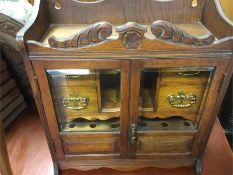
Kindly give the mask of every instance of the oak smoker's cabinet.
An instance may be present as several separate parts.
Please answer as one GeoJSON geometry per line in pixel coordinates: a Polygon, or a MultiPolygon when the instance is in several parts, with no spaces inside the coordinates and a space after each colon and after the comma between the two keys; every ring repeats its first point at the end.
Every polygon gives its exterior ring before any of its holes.
{"type": "Polygon", "coordinates": [[[45,130],[56,173],[58,169],[62,170],[71,168],[85,170],[107,167],[122,170],[130,170],[150,166],[170,168],[181,166],[190,166],[195,165],[197,174],[201,174],[201,160],[214,122],[217,115],[232,72],[233,61],[232,56],[233,39],[232,34],[232,24],[223,14],[218,0],[172,0],[167,1],[149,0],[57,0],[35,0],[34,11],[29,22],[17,35],[18,44],[23,56],[43,126],[45,130]]]}

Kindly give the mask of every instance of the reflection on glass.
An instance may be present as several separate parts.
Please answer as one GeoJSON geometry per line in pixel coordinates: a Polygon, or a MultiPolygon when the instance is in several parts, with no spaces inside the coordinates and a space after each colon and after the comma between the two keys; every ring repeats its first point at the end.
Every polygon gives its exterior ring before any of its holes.
{"type": "Polygon", "coordinates": [[[120,79],[120,72],[118,69],[106,70],[75,69],[56,69],[54,70],[47,70],[47,74],[49,81],[50,87],[57,116],[60,125],[61,131],[119,131],[120,125],[120,79]]]}
{"type": "Polygon", "coordinates": [[[138,125],[140,130],[148,131],[149,130],[191,130],[196,128],[197,118],[201,115],[203,107],[204,102],[208,93],[209,88],[211,81],[214,68],[208,67],[185,67],[183,68],[172,68],[150,69],[143,69],[141,72],[141,83],[140,87],[139,110],[138,125]]]}

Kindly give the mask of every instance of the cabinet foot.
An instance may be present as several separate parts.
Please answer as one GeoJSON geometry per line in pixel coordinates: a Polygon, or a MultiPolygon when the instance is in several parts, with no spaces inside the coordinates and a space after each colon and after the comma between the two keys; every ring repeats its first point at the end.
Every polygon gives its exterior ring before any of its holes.
{"type": "Polygon", "coordinates": [[[196,175],[201,175],[202,173],[202,164],[201,159],[198,159],[196,162],[195,167],[196,175]]]}

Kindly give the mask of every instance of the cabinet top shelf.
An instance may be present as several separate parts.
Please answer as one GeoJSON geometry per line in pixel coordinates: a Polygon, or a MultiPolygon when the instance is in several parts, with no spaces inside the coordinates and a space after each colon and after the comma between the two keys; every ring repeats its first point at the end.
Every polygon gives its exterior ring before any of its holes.
{"type": "Polygon", "coordinates": [[[45,51],[41,48],[66,49],[82,49],[87,47],[95,49],[97,45],[108,43],[101,47],[108,50],[116,48],[115,44],[120,41],[122,43],[120,47],[128,49],[136,49],[141,48],[142,44],[147,44],[144,40],[150,40],[145,48],[150,45],[153,46],[153,50],[158,50],[157,45],[163,42],[173,49],[180,45],[182,50],[184,46],[191,48],[202,47],[209,48],[213,46],[219,48],[223,46],[229,49],[228,43],[232,40],[233,34],[233,23],[226,18],[222,11],[219,0],[208,1],[204,0],[116,0],[60,0],[52,1],[46,0],[35,0],[33,13],[30,22],[17,36],[28,44],[29,52],[31,48],[45,51]],[[149,43],[156,41],[155,47],[149,43]]]}

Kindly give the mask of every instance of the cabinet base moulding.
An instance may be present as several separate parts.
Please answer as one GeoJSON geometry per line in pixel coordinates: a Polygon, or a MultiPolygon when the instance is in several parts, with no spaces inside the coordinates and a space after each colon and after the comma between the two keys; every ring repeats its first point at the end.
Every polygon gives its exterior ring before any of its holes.
{"type": "Polygon", "coordinates": [[[141,161],[129,159],[120,159],[118,160],[114,160],[110,161],[110,160],[105,161],[101,160],[95,161],[60,161],[58,162],[60,171],[61,170],[74,169],[84,171],[92,170],[102,168],[111,168],[115,170],[126,171],[130,171],[148,167],[165,168],[174,168],[183,166],[188,167],[190,167],[194,165],[196,160],[195,159],[191,160],[186,160],[182,159],[178,160],[173,159],[167,160],[143,160],[141,161]]]}

